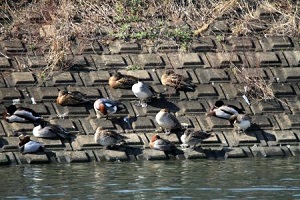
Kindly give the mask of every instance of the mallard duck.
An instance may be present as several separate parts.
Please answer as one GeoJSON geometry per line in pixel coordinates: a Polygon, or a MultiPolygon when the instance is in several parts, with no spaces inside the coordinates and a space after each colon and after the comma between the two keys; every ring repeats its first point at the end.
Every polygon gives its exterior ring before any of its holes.
{"type": "Polygon", "coordinates": [[[86,96],[86,95],[78,91],[71,91],[63,90],[59,90],[58,95],[58,96],[55,102],[60,105],[63,106],[72,106],[76,105],[83,104],[90,102],[89,98],[88,100],[86,96]]]}
{"type": "Polygon", "coordinates": [[[6,111],[3,112],[3,117],[6,121],[11,123],[14,122],[33,122],[31,123],[38,122],[42,118],[40,115],[33,110],[29,108],[23,107],[18,107],[15,105],[11,105],[7,107],[6,106],[6,111]]]}
{"type": "Polygon", "coordinates": [[[56,124],[51,124],[46,121],[41,121],[38,125],[33,128],[33,134],[35,137],[42,138],[57,138],[69,139],[71,136],[71,134],[65,129],[61,126],[56,124]]]}
{"type": "Polygon", "coordinates": [[[193,91],[195,90],[195,86],[189,78],[183,76],[183,75],[175,73],[173,70],[167,70],[162,74],[161,79],[161,81],[162,85],[172,87],[178,90],[188,90],[193,91]]]}
{"type": "Polygon", "coordinates": [[[174,150],[176,148],[175,145],[168,140],[162,138],[158,135],[156,133],[151,139],[149,145],[150,148],[156,150],[164,151],[168,152],[174,150]]]}
{"type": "Polygon", "coordinates": [[[125,137],[121,135],[114,131],[110,130],[106,130],[101,127],[98,127],[95,132],[94,137],[95,142],[105,147],[105,148],[112,147],[118,144],[123,144],[125,141],[125,137]]]}
{"type": "Polygon", "coordinates": [[[180,138],[182,143],[181,147],[185,148],[190,146],[193,150],[197,144],[203,142],[201,141],[210,137],[212,137],[215,135],[201,131],[195,131],[188,129],[190,130],[186,130],[182,136],[180,138]]]}
{"type": "Polygon", "coordinates": [[[161,109],[156,115],[155,119],[159,126],[165,130],[165,133],[170,134],[170,131],[173,129],[182,129],[181,123],[178,120],[175,116],[170,113],[168,109],[161,109]]]}
{"type": "Polygon", "coordinates": [[[114,114],[118,112],[123,109],[119,106],[120,104],[120,103],[107,98],[100,98],[102,99],[97,99],[94,103],[94,109],[96,113],[98,119],[99,118],[100,118],[102,114],[106,116],[107,119],[109,114],[114,114]]]}
{"type": "Polygon", "coordinates": [[[39,142],[31,140],[29,135],[23,135],[23,134],[19,136],[19,140],[20,140],[18,147],[19,145],[19,149],[20,153],[24,154],[29,153],[35,153],[44,151],[44,146],[39,142]]]}
{"type": "Polygon", "coordinates": [[[138,82],[138,78],[137,78],[133,76],[121,74],[122,73],[118,72],[109,78],[109,86],[114,89],[120,88],[121,89],[131,89],[134,84],[138,82]]]}
{"type": "Polygon", "coordinates": [[[238,131],[240,131],[245,132],[251,125],[251,117],[249,115],[245,114],[234,114],[236,115],[232,115],[229,120],[232,125],[236,127],[238,131]]]}
{"type": "Polygon", "coordinates": [[[147,103],[144,101],[146,101],[152,98],[156,93],[153,89],[153,88],[148,85],[147,84],[142,82],[143,81],[139,81],[132,86],[132,90],[136,97],[139,98],[139,104],[136,105],[138,106],[147,107],[147,103]]]}
{"type": "Polygon", "coordinates": [[[225,105],[223,101],[219,100],[220,101],[216,101],[215,105],[207,114],[207,116],[213,116],[224,119],[230,119],[231,116],[236,114],[243,113],[243,111],[235,106],[233,105],[225,105]]]}

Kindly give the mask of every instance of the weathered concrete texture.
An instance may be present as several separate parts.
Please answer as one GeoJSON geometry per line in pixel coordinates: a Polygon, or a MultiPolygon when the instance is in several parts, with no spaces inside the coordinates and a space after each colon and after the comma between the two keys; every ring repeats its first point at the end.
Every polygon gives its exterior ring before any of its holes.
{"type": "MultiPolygon", "coordinates": [[[[71,140],[31,138],[45,144],[45,153],[21,155],[18,150],[18,134],[23,133],[32,135],[33,124],[21,123],[9,123],[2,119],[0,126],[0,165],[88,162],[151,160],[184,159],[214,159],[281,156],[300,156],[300,124],[299,120],[300,112],[300,50],[298,38],[282,37],[259,38],[255,37],[230,37],[222,39],[206,35],[194,41],[188,53],[181,53],[175,43],[163,43],[157,50],[138,43],[115,41],[108,46],[95,42],[82,48],[82,54],[72,57],[69,71],[55,72],[53,78],[41,82],[33,71],[46,66],[45,55],[38,53],[25,55],[29,48],[20,41],[0,41],[0,50],[5,56],[0,57],[0,109],[4,110],[6,106],[15,103],[32,108],[52,123],[59,124],[74,133],[71,140]],[[92,103],[75,107],[58,105],[54,102],[58,93],[57,88],[83,92],[93,101],[98,98],[107,97],[123,102],[123,111],[107,121],[103,118],[97,119],[92,103]],[[182,151],[180,138],[182,131],[167,135],[160,130],[154,116],[162,108],[167,108],[184,124],[189,128],[212,132],[214,136],[204,141],[193,150],[188,149],[182,151]],[[130,89],[111,89],[108,85],[108,78],[117,71],[134,76],[151,85],[155,91],[162,93],[159,98],[149,102],[146,108],[135,106],[138,100],[130,89]],[[251,116],[253,123],[250,129],[241,134],[235,132],[228,121],[212,117],[208,118],[206,114],[218,99],[224,100],[225,103],[235,105],[251,116]],[[270,84],[276,98],[269,100],[253,102],[250,106],[243,100],[245,76],[239,76],[236,70],[231,68],[232,64],[243,69],[243,74],[249,78],[263,80],[270,84]],[[177,91],[162,85],[160,79],[163,72],[170,68],[192,80],[196,87],[194,92],[177,91]],[[118,132],[125,136],[125,144],[108,149],[102,147],[94,141],[94,133],[98,126],[118,132]],[[156,151],[149,148],[149,140],[156,133],[175,144],[177,149],[171,152],[156,151]],[[130,125],[125,121],[123,117],[129,117],[130,125]],[[138,70],[128,70],[136,67],[138,70]]],[[[229,31],[227,23],[220,21],[209,28],[208,32],[229,31]]],[[[255,27],[260,30],[265,27],[255,27]]]]}

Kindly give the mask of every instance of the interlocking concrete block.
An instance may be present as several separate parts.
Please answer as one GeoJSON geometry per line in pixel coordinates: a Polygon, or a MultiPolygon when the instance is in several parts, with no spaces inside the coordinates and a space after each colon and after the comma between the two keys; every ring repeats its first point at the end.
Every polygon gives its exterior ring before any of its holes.
{"type": "Polygon", "coordinates": [[[181,101],[177,103],[177,104],[180,109],[175,113],[179,116],[186,115],[195,115],[201,113],[206,113],[207,109],[207,104],[204,100],[201,100],[197,101],[181,101]]]}
{"type": "Polygon", "coordinates": [[[94,149],[98,149],[102,147],[94,141],[94,135],[78,135],[75,140],[75,141],[71,143],[73,150],[79,150],[94,149]]]}
{"type": "Polygon", "coordinates": [[[61,118],[57,119],[51,119],[50,122],[52,124],[56,124],[61,126],[71,133],[75,135],[84,133],[83,128],[82,129],[81,125],[77,119],[68,119],[61,118]]]}
{"type": "Polygon", "coordinates": [[[39,104],[26,104],[23,106],[29,108],[33,110],[39,114],[43,117],[49,117],[52,113],[50,112],[49,105],[44,105],[46,104],[37,103],[39,104]]]}
{"type": "Polygon", "coordinates": [[[181,58],[182,64],[184,68],[193,67],[199,67],[204,65],[204,63],[202,59],[201,58],[197,53],[189,53],[181,55],[181,58]]]}
{"type": "Polygon", "coordinates": [[[32,131],[34,127],[34,125],[29,123],[13,123],[3,122],[2,124],[7,136],[14,136],[14,135],[23,133],[24,134],[32,134],[32,131]]]}
{"type": "Polygon", "coordinates": [[[33,136],[31,136],[31,139],[35,141],[37,141],[43,144],[46,150],[65,150],[66,148],[65,143],[63,142],[58,138],[52,138],[54,139],[46,138],[37,138],[33,136]]]}
{"type": "Polygon", "coordinates": [[[235,82],[236,84],[236,80],[232,73],[228,70],[216,69],[196,69],[195,71],[197,76],[202,84],[214,83],[217,82],[226,83],[230,82],[234,84],[235,82]]]}
{"type": "Polygon", "coordinates": [[[300,146],[298,145],[296,146],[290,146],[288,147],[290,151],[293,156],[299,156],[300,154],[300,146]]]}
{"type": "Polygon", "coordinates": [[[10,163],[10,161],[8,157],[5,153],[0,153],[0,166],[5,165],[9,165],[10,163]]]}
{"type": "Polygon", "coordinates": [[[246,52],[245,55],[248,61],[250,66],[257,67],[287,67],[288,65],[286,60],[281,52],[254,52],[256,53],[250,52],[246,52]]]}
{"type": "Polygon", "coordinates": [[[191,45],[193,52],[215,52],[222,48],[221,47],[213,38],[209,37],[200,37],[202,38],[197,38],[197,40],[193,41],[191,45]]]}
{"type": "Polygon", "coordinates": [[[12,151],[18,151],[18,147],[19,141],[18,137],[2,137],[0,140],[0,147],[1,147],[3,152],[12,151]]]}
{"type": "Polygon", "coordinates": [[[250,51],[262,51],[261,45],[260,44],[257,38],[251,37],[253,38],[243,37],[229,37],[231,38],[226,38],[224,42],[222,42],[222,45],[225,50],[229,52],[234,51],[243,51],[241,52],[250,51]]]}
{"type": "Polygon", "coordinates": [[[226,150],[226,157],[229,158],[243,158],[247,157],[246,153],[244,152],[242,148],[229,148],[227,149],[226,150]]]}
{"type": "Polygon", "coordinates": [[[268,37],[260,38],[260,40],[259,40],[263,49],[266,51],[276,51],[291,50],[295,48],[295,44],[292,40],[292,39],[286,36],[273,36],[268,37]]]}
{"type": "Polygon", "coordinates": [[[233,64],[237,66],[242,66],[246,64],[238,54],[234,53],[226,53],[228,52],[216,53],[208,52],[206,55],[208,60],[211,65],[212,68],[227,68],[231,66],[233,64]]]}
{"type": "Polygon", "coordinates": [[[225,21],[217,21],[212,24],[209,29],[211,31],[211,35],[217,34],[220,33],[220,34],[229,33],[230,31],[230,29],[227,21],[223,20],[225,21]]]}
{"type": "Polygon", "coordinates": [[[132,61],[133,65],[135,65],[143,67],[144,69],[148,69],[151,68],[151,69],[155,68],[155,69],[159,68],[163,68],[165,65],[166,60],[163,60],[162,56],[161,56],[158,54],[141,54],[139,55],[130,55],[130,57],[132,61]]]}
{"type": "Polygon", "coordinates": [[[47,86],[60,86],[71,85],[75,85],[79,86],[82,85],[80,79],[76,79],[76,73],[64,72],[56,75],[55,75],[51,81],[46,81],[47,86]]]}
{"type": "Polygon", "coordinates": [[[180,46],[174,41],[164,41],[166,42],[162,42],[162,44],[159,44],[157,50],[157,52],[162,52],[166,53],[171,52],[178,52],[180,48],[180,46]]]}
{"type": "Polygon", "coordinates": [[[113,99],[118,100],[133,100],[137,99],[135,95],[134,94],[131,89],[111,89],[110,91],[109,89],[109,94],[113,99]]]}
{"type": "Polygon", "coordinates": [[[132,123],[132,128],[137,132],[154,132],[152,131],[156,128],[155,127],[153,120],[147,117],[138,117],[137,120],[132,123]]]}
{"type": "Polygon", "coordinates": [[[54,102],[56,99],[58,95],[58,91],[57,87],[28,87],[28,91],[30,95],[30,96],[34,98],[36,102],[42,102],[40,101],[47,102],[54,102]]]}
{"type": "Polygon", "coordinates": [[[82,116],[84,117],[89,115],[89,111],[88,110],[92,105],[93,104],[88,105],[74,106],[61,106],[57,104],[53,104],[58,117],[66,117],[64,118],[70,117],[77,116],[82,116]]]}
{"type": "Polygon", "coordinates": [[[94,40],[94,41],[93,41],[84,40],[80,41],[80,48],[83,54],[100,54],[104,52],[106,50],[98,43],[99,42],[94,40]]]}
{"type": "Polygon", "coordinates": [[[279,145],[285,145],[290,144],[288,145],[296,144],[298,143],[298,139],[294,133],[293,131],[285,130],[279,130],[277,131],[268,131],[268,133],[272,134],[276,138],[276,142],[271,141],[271,143],[269,142],[267,143],[275,145],[281,144],[279,145]]]}
{"type": "Polygon", "coordinates": [[[125,138],[125,145],[142,145],[143,143],[142,138],[138,135],[140,134],[134,133],[128,133],[124,134],[125,138]]]}
{"type": "Polygon", "coordinates": [[[299,119],[300,115],[298,114],[294,115],[286,114],[277,114],[276,117],[277,121],[279,124],[280,128],[284,130],[293,129],[299,129],[300,127],[300,123],[299,119]]]}
{"type": "Polygon", "coordinates": [[[229,146],[233,147],[240,146],[238,147],[249,146],[258,146],[256,145],[262,146],[266,146],[266,142],[264,137],[262,131],[248,131],[245,133],[237,133],[236,131],[232,130],[227,130],[229,131],[224,131],[224,136],[229,144],[229,146]]]}
{"type": "Polygon", "coordinates": [[[285,57],[286,58],[288,63],[290,67],[300,67],[300,51],[284,51],[283,53],[285,57]]]}
{"type": "Polygon", "coordinates": [[[283,84],[272,84],[272,87],[271,87],[273,91],[275,96],[278,97],[288,97],[295,96],[296,94],[294,87],[295,88],[299,87],[296,85],[287,84],[281,83],[283,84]]]}
{"type": "Polygon", "coordinates": [[[276,121],[273,116],[265,113],[266,114],[261,115],[257,115],[251,116],[252,125],[251,126],[249,129],[252,130],[258,130],[265,129],[278,130],[279,128],[276,121]]]}
{"type": "Polygon", "coordinates": [[[257,80],[263,79],[265,81],[271,81],[273,80],[273,76],[270,70],[271,69],[259,68],[252,67],[248,68],[243,68],[241,72],[243,74],[241,75],[237,73],[236,76],[239,83],[246,83],[247,85],[247,80],[244,79],[247,78],[257,80]]]}
{"type": "Polygon", "coordinates": [[[139,160],[144,160],[142,159],[149,160],[167,160],[168,158],[164,152],[162,151],[155,150],[149,149],[144,149],[143,152],[143,154],[137,156],[138,161],[139,160]]]}
{"type": "Polygon", "coordinates": [[[83,162],[90,162],[90,159],[84,151],[67,151],[69,152],[64,152],[64,154],[65,158],[68,163],[83,162]]]}
{"type": "Polygon", "coordinates": [[[142,53],[142,49],[141,45],[135,42],[123,42],[117,41],[109,45],[109,50],[114,54],[123,53],[121,54],[130,53],[142,53]]]}
{"type": "Polygon", "coordinates": [[[8,58],[2,57],[0,57],[0,70],[7,70],[11,68],[11,64],[8,58]]]}
{"type": "Polygon", "coordinates": [[[0,88],[0,97],[3,101],[7,101],[11,100],[11,101],[15,99],[23,99],[23,97],[19,90],[16,88],[0,88]]]}
{"type": "Polygon", "coordinates": [[[81,77],[86,87],[87,86],[91,86],[104,85],[108,84],[108,81],[110,77],[110,75],[108,71],[93,71],[89,72],[82,72],[80,73],[80,77],[81,77]]]}
{"type": "Polygon", "coordinates": [[[224,83],[220,84],[220,85],[223,91],[226,98],[229,99],[229,100],[238,98],[243,96],[244,95],[243,91],[244,93],[244,88],[242,84],[235,84],[227,83],[224,83]]]}
{"type": "Polygon", "coordinates": [[[224,95],[219,85],[217,84],[211,85],[197,84],[194,92],[187,92],[186,94],[188,98],[188,99],[192,100],[204,98],[215,98],[219,99],[224,98],[224,95]]]}
{"type": "Polygon", "coordinates": [[[46,67],[48,63],[46,62],[48,61],[46,61],[44,56],[31,56],[29,57],[28,58],[28,66],[31,68],[39,68],[46,67]]]}
{"type": "Polygon", "coordinates": [[[36,81],[32,73],[30,72],[12,72],[10,76],[5,78],[6,81],[9,87],[12,87],[26,85],[32,85],[37,82],[36,81]]]}
{"type": "Polygon", "coordinates": [[[188,149],[187,148],[184,152],[184,157],[187,159],[202,159],[207,158],[207,156],[203,150],[199,149],[194,150],[188,149]]]}
{"type": "MultiPolygon", "coordinates": [[[[251,105],[252,110],[255,115],[260,114],[268,113],[275,112],[273,113],[285,112],[285,111],[284,107],[283,107],[281,102],[277,100],[272,100],[274,99],[266,101],[261,101],[257,104],[255,105],[251,105]]],[[[287,109],[286,112],[288,112],[287,109]]]]}
{"type": "Polygon", "coordinates": [[[218,117],[204,117],[206,118],[201,118],[203,119],[199,122],[201,126],[205,127],[204,123],[205,124],[208,124],[209,126],[208,130],[220,130],[233,129],[233,128],[230,123],[229,120],[217,118],[218,117]],[[203,121],[207,120],[206,121],[208,122],[203,123],[203,121]]]}
{"type": "MultiPolygon", "coordinates": [[[[177,135],[176,134],[172,134],[172,133],[168,135],[164,133],[158,133],[160,134],[152,132],[150,133],[145,133],[145,135],[148,141],[150,142],[151,138],[156,134],[157,134],[162,138],[167,140],[174,144],[179,144],[181,143],[177,135]]],[[[145,144],[145,147],[149,147],[149,144],[145,144]]]]}
{"type": "Polygon", "coordinates": [[[26,51],[21,41],[19,40],[10,40],[12,41],[4,40],[6,41],[1,41],[0,46],[9,54],[18,54],[22,53],[26,51]]]}
{"type": "Polygon", "coordinates": [[[296,67],[294,68],[280,68],[272,69],[272,70],[277,81],[278,82],[282,83],[283,82],[299,82],[300,80],[300,75],[299,73],[300,67],[296,67]]]}
{"type": "Polygon", "coordinates": [[[100,126],[104,128],[104,129],[117,130],[120,132],[123,132],[123,130],[121,126],[120,125],[120,121],[119,123],[118,119],[107,120],[103,119],[91,119],[85,118],[87,119],[81,119],[80,121],[87,135],[93,135],[98,127],[100,126]]]}
{"type": "MultiPolygon", "coordinates": [[[[25,158],[25,159],[28,164],[41,164],[50,163],[50,161],[47,156],[46,154],[27,154],[23,155],[19,154],[20,157],[24,157],[24,158],[20,158],[21,161],[25,158]]],[[[23,164],[25,164],[24,162],[23,164]]]]}
{"type": "Polygon", "coordinates": [[[129,62],[128,64],[124,55],[102,55],[102,59],[103,63],[107,66],[125,66],[129,64],[129,62]]]}
{"type": "Polygon", "coordinates": [[[124,151],[108,150],[107,150],[101,149],[103,150],[94,150],[95,155],[98,161],[125,161],[129,160],[129,159],[124,151]]]}

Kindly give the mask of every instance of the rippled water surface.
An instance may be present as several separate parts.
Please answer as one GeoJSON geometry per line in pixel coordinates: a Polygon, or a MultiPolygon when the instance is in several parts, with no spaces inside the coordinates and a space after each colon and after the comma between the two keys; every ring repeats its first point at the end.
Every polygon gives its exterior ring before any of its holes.
{"type": "Polygon", "coordinates": [[[0,167],[1,172],[0,187],[0,199],[6,198],[13,199],[117,199],[284,199],[300,199],[300,175],[299,171],[300,165],[299,158],[273,158],[271,159],[231,159],[219,161],[215,160],[153,161],[114,163],[99,163],[35,165],[0,167]]]}

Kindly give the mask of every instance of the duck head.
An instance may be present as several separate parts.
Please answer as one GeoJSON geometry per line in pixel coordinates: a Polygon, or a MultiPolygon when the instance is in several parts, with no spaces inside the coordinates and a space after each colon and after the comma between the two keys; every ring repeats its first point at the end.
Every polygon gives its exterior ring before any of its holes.
{"type": "Polygon", "coordinates": [[[218,108],[224,105],[225,105],[223,101],[222,100],[217,100],[219,101],[216,101],[214,106],[216,107],[214,108],[218,108]]]}
{"type": "Polygon", "coordinates": [[[17,109],[18,108],[14,105],[10,105],[10,106],[4,108],[6,108],[6,112],[10,115],[12,115],[17,109]]]}
{"type": "Polygon", "coordinates": [[[159,135],[155,134],[156,135],[152,136],[151,141],[151,143],[155,142],[156,140],[161,139],[159,135]]]}
{"type": "Polygon", "coordinates": [[[30,136],[29,135],[25,135],[21,134],[19,137],[19,142],[20,140],[19,145],[19,146],[23,146],[24,145],[30,141],[30,136]]]}

